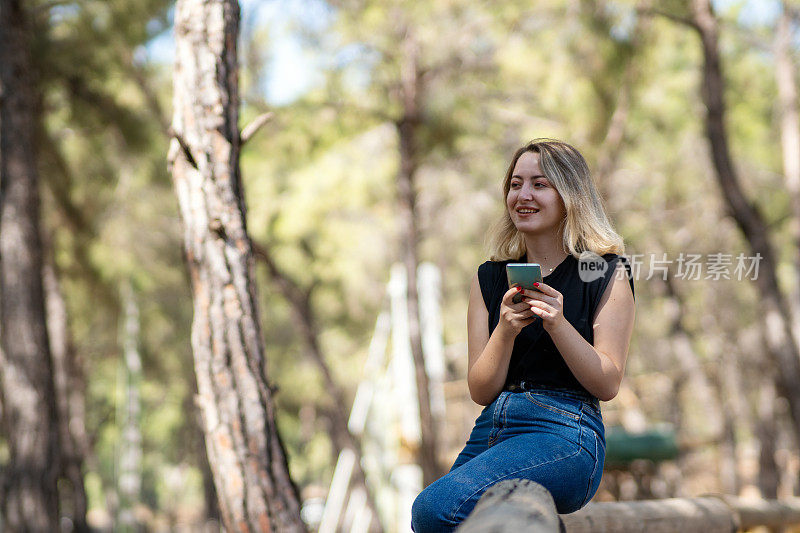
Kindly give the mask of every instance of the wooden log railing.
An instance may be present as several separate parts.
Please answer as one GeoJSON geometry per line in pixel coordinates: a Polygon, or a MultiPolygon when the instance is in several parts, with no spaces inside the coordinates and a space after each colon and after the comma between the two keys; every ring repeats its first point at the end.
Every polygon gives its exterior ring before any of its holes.
{"type": "Polygon", "coordinates": [[[558,515],[551,494],[542,486],[529,480],[515,479],[501,482],[490,488],[481,498],[471,514],[458,530],[459,533],[501,532],[572,533],[631,533],[635,532],[660,533],[732,533],[748,530],[758,526],[783,527],[800,524],[800,497],[784,500],[747,500],[725,495],[715,495],[692,498],[675,498],[643,501],[591,503],[575,513],[558,515]]]}

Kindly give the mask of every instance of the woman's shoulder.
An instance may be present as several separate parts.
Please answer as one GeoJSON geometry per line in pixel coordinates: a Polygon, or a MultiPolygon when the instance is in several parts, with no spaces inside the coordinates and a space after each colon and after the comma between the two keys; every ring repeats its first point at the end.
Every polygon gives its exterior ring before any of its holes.
{"type": "Polygon", "coordinates": [[[512,259],[502,260],[492,260],[490,259],[479,265],[478,269],[478,273],[479,277],[486,275],[498,275],[498,273],[503,273],[507,264],[516,261],[512,259]]]}
{"type": "Polygon", "coordinates": [[[495,276],[504,266],[509,261],[498,261],[488,260],[478,266],[478,274],[479,278],[491,276],[495,276]]]}
{"type": "Polygon", "coordinates": [[[605,274],[599,279],[600,291],[600,295],[604,292],[610,281],[615,275],[619,276],[618,272],[620,263],[624,266],[624,273],[629,282],[632,292],[634,292],[634,288],[633,271],[632,266],[628,258],[624,255],[613,253],[607,253],[602,256],[608,265],[605,274]]]}
{"type": "Polygon", "coordinates": [[[630,262],[628,258],[624,255],[619,254],[615,253],[606,253],[601,256],[609,266],[613,265],[615,268],[620,263],[625,264],[626,268],[630,268],[630,262]]]}
{"type": "Polygon", "coordinates": [[[493,301],[497,298],[498,288],[503,282],[501,281],[504,277],[505,265],[511,261],[499,261],[487,260],[478,267],[477,275],[478,281],[484,301],[487,310],[492,308],[493,301]]]}
{"type": "Polygon", "coordinates": [[[630,261],[627,256],[614,253],[607,253],[602,256],[605,261],[611,266],[612,264],[616,269],[620,263],[625,266],[626,270],[631,271],[631,265],[630,261]]]}
{"type": "Polygon", "coordinates": [[[498,267],[503,266],[508,263],[512,262],[512,260],[492,260],[490,259],[481,264],[478,268],[494,268],[498,267]]]}
{"type": "Polygon", "coordinates": [[[499,286],[505,284],[506,275],[505,270],[506,265],[515,260],[487,260],[478,267],[477,275],[479,283],[483,292],[487,296],[496,291],[499,286]]]}

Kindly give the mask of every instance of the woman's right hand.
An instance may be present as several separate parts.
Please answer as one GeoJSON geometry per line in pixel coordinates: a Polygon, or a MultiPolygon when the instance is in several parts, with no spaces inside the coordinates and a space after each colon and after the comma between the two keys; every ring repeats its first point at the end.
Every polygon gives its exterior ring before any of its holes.
{"type": "Polygon", "coordinates": [[[524,292],[520,287],[513,287],[505,293],[501,302],[500,311],[500,317],[498,327],[515,337],[526,326],[532,323],[537,317],[533,312],[529,303],[530,298],[524,295],[524,292]],[[512,299],[518,294],[523,294],[522,302],[518,303],[514,303],[512,299]]]}

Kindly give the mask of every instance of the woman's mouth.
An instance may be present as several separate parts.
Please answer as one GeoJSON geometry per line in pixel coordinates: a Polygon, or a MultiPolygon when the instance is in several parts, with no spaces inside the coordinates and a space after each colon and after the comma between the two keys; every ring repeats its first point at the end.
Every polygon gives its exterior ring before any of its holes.
{"type": "Polygon", "coordinates": [[[519,208],[516,210],[518,214],[524,215],[533,214],[539,212],[539,209],[527,208],[519,208]]]}

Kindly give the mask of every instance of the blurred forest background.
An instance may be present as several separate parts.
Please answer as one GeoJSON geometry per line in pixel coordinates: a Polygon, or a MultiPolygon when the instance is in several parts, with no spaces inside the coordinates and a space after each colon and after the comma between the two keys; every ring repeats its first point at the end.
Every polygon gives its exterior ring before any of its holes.
{"type": "MultiPolygon", "coordinates": [[[[480,407],[470,402],[466,382],[466,308],[471,278],[488,253],[484,233],[503,211],[501,182],[513,150],[534,137],[554,137],[575,144],[585,155],[629,256],[642,253],[636,284],[637,320],[620,395],[603,406],[606,426],[675,437],[676,454],[609,465],[596,500],[696,495],[711,492],[786,498],[800,491],[800,295],[800,123],[797,110],[800,4],[768,0],[718,0],[705,12],[701,1],[557,1],[248,0],[242,2],[239,41],[241,124],[263,123],[242,147],[241,162],[248,228],[253,244],[268,378],[292,477],[300,492],[305,522],[317,527],[340,451],[351,444],[342,428],[360,382],[388,371],[366,363],[379,315],[392,307],[387,291],[392,265],[413,259],[438,267],[444,368],[440,380],[446,411],[432,420],[435,439],[432,464],[447,468],[463,444],[480,407]],[[730,254],[730,279],[687,279],[678,272],[680,254],[730,254]],[[732,275],[738,254],[761,255],[757,280],[732,275]],[[654,261],[667,259],[668,272],[650,269],[654,261]]],[[[195,399],[197,388],[191,347],[192,294],[183,251],[183,224],[166,160],[171,136],[174,4],[167,0],[33,0],[25,2],[37,114],[31,124],[37,149],[47,317],[62,435],[61,511],[64,530],[89,526],[99,529],[194,530],[220,520],[195,399]]],[[[379,430],[396,436],[393,460],[413,464],[431,442],[410,442],[388,425],[379,430]]],[[[406,405],[414,398],[387,394],[369,414],[406,405]]],[[[385,531],[406,531],[387,509],[380,520],[385,531]]],[[[0,463],[9,471],[8,433],[0,438],[0,463]]],[[[363,453],[382,458],[380,449],[364,445],[363,453]]],[[[16,393],[5,379],[3,402],[16,393]]],[[[388,472],[384,483],[401,483],[388,472]]]]}

